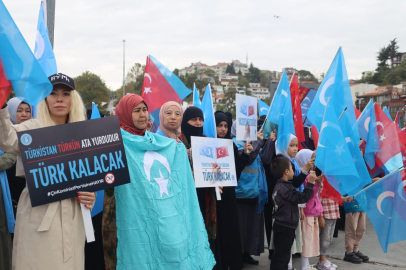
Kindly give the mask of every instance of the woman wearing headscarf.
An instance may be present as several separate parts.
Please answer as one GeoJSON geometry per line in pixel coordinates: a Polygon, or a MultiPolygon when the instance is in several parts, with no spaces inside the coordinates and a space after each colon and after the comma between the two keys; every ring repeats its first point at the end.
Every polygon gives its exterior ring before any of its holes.
{"type": "MultiPolygon", "coordinates": [[[[231,269],[235,270],[243,268],[242,252],[242,248],[239,224],[235,187],[224,187],[222,197],[220,201],[217,201],[217,221],[219,248],[219,252],[216,252],[216,269],[224,270],[225,269],[231,269]]],[[[254,148],[248,142],[241,151],[233,143],[234,149],[234,156],[237,179],[240,177],[242,170],[249,162],[249,156],[254,148]]],[[[218,111],[215,114],[217,134],[217,138],[231,139],[230,132],[231,121],[227,115],[222,112],[218,111]]]]}
{"type": "MultiPolygon", "coordinates": [[[[262,124],[258,122],[258,139],[252,142],[253,151],[250,155],[248,164],[244,169],[238,181],[238,185],[236,188],[237,203],[241,236],[242,242],[243,259],[245,263],[256,265],[260,262],[251,257],[251,255],[260,256],[264,251],[264,217],[263,210],[268,200],[267,185],[263,164],[263,160],[267,161],[267,157],[272,155],[274,146],[272,140],[264,140],[261,128],[262,124]]],[[[236,121],[234,121],[231,133],[231,137],[236,138],[236,121]]],[[[245,142],[236,140],[235,143],[241,149],[245,142]]]]}
{"type": "MultiPolygon", "coordinates": [[[[32,118],[32,107],[18,98],[14,97],[8,101],[7,107],[9,112],[11,124],[14,125],[20,124],[32,118]]],[[[9,184],[11,197],[14,211],[16,211],[19,199],[22,192],[26,185],[25,178],[16,176],[16,164],[15,164],[6,171],[9,184]]]]}
{"type": "MultiPolygon", "coordinates": [[[[46,269],[77,270],[84,269],[84,256],[85,234],[84,224],[80,204],[91,210],[96,196],[93,192],[86,192],[78,191],[78,198],[71,198],[43,205],[32,207],[27,186],[22,193],[18,205],[13,246],[13,270],[28,269],[46,269]]],[[[18,156],[16,174],[24,177],[24,170],[19,150],[17,132],[81,121],[85,120],[85,109],[79,93],[75,89],[74,80],[61,73],[50,76],[50,80],[53,86],[52,92],[38,106],[38,119],[31,119],[20,124],[10,126],[10,119],[8,111],[4,105],[0,113],[0,149],[18,156]]]]}
{"type": "MultiPolygon", "coordinates": [[[[180,134],[174,132],[177,121],[176,115],[178,107],[171,104],[160,111],[171,115],[168,119],[161,118],[161,131],[165,136],[156,134],[146,131],[148,119],[147,106],[139,95],[129,95],[122,98],[116,108],[116,114],[119,120],[128,166],[130,178],[130,184],[115,187],[114,194],[116,199],[115,204],[116,227],[111,228],[117,231],[116,249],[110,249],[109,253],[115,253],[117,257],[117,268],[140,269],[212,269],[215,263],[207,238],[197,199],[194,183],[184,144],[173,141],[175,134],[178,139],[180,134]]],[[[114,216],[111,212],[106,218],[114,216]]]]}
{"type": "Polygon", "coordinates": [[[169,101],[162,105],[159,115],[160,124],[159,128],[156,133],[163,136],[174,139],[179,143],[181,134],[181,125],[183,114],[183,110],[179,103],[173,101],[169,101]]]}
{"type": "MultiPolygon", "coordinates": [[[[148,108],[141,96],[134,94],[131,94],[124,96],[116,107],[115,111],[119,121],[120,128],[136,136],[144,136],[148,125],[148,108]]],[[[111,270],[116,269],[117,261],[117,255],[116,251],[118,242],[117,237],[116,214],[116,203],[114,193],[114,188],[105,189],[102,228],[105,268],[111,270]]]]}

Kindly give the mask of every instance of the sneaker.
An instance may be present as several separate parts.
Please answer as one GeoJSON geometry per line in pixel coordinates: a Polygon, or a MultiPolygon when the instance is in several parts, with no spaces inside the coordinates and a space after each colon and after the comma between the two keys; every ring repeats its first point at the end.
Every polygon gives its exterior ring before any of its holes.
{"type": "Polygon", "coordinates": [[[305,270],[316,270],[318,269],[313,266],[313,265],[309,265],[309,267],[305,270]]]}
{"type": "Polygon", "coordinates": [[[338,266],[328,260],[327,259],[327,263],[331,265],[332,267],[337,268],[338,268],[338,266]]]}
{"type": "Polygon", "coordinates": [[[360,264],[364,261],[362,259],[355,255],[355,253],[345,253],[345,256],[343,260],[346,261],[356,264],[360,264]]]}
{"type": "Polygon", "coordinates": [[[356,256],[362,259],[364,261],[362,262],[367,262],[369,261],[369,257],[363,254],[359,251],[358,252],[354,252],[356,256]]]}
{"type": "Polygon", "coordinates": [[[324,262],[320,262],[320,260],[317,265],[317,269],[322,270],[333,270],[335,269],[332,265],[327,262],[329,261],[324,262]]]}

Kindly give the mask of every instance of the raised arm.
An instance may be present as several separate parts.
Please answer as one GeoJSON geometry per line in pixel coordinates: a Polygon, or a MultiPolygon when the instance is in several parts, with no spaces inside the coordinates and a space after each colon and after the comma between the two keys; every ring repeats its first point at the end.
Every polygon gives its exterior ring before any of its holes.
{"type": "Polygon", "coordinates": [[[0,155],[0,172],[6,171],[14,165],[16,161],[16,156],[8,153],[4,153],[3,155],[0,155]]]}

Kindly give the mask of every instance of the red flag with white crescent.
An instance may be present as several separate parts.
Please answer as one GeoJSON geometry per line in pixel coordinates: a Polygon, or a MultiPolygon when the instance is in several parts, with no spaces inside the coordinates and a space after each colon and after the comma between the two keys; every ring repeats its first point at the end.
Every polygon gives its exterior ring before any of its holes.
{"type": "Polygon", "coordinates": [[[216,150],[217,158],[221,158],[229,156],[228,149],[226,146],[222,146],[224,147],[220,147],[216,148],[216,150]]]}

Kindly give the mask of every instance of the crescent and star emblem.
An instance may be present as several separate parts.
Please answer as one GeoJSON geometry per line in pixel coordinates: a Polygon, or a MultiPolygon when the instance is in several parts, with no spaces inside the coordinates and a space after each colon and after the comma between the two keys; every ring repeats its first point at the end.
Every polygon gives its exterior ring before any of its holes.
{"type": "MultiPolygon", "coordinates": [[[[151,87],[144,87],[144,94],[152,93],[151,87]]],[[[151,85],[152,82],[152,79],[150,75],[147,73],[144,74],[144,79],[146,76],[149,80],[151,85]]]]}
{"type": "MultiPolygon", "coordinates": [[[[144,162],[144,170],[147,177],[148,181],[151,181],[151,169],[153,164],[155,160],[162,164],[166,169],[168,171],[169,175],[171,174],[171,170],[168,161],[165,157],[158,153],[153,151],[146,151],[143,162],[144,162]]],[[[167,194],[169,196],[168,190],[167,187],[169,179],[165,179],[162,174],[161,170],[159,170],[160,176],[159,178],[154,178],[154,179],[158,184],[160,188],[160,196],[162,197],[163,193],[167,194]]]]}

